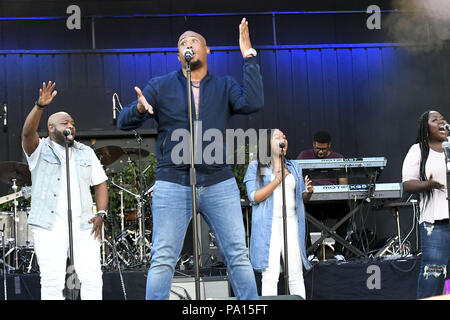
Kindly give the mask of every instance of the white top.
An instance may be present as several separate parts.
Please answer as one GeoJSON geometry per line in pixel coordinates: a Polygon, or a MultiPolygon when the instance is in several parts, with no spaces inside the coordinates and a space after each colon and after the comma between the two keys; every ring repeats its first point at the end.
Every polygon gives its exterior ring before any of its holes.
{"type": "MultiPolygon", "coordinates": [[[[61,185],[60,192],[57,199],[57,204],[55,212],[55,220],[60,221],[62,220],[67,221],[67,212],[68,208],[67,197],[66,158],[65,155],[65,147],[51,141],[50,141],[57,156],[61,163],[61,168],[62,172],[60,181],[61,185]]],[[[72,156],[72,148],[69,148],[69,159],[71,202],[72,216],[74,221],[79,221],[81,214],[81,206],[80,193],[77,181],[78,181],[74,158],[72,156]]],[[[107,177],[100,162],[92,149],[88,148],[92,153],[91,187],[97,185],[107,180],[107,177]]],[[[32,171],[37,163],[42,146],[42,139],[40,139],[39,144],[35,151],[29,156],[25,153],[27,161],[29,166],[29,170],[32,171]]]]}
{"type": "MultiPolygon", "coordinates": [[[[421,214],[419,223],[426,222],[432,223],[436,220],[440,220],[449,218],[449,208],[447,198],[447,189],[442,190],[433,189],[433,196],[424,209],[423,206],[423,197],[420,193],[421,209],[421,214]]],[[[433,179],[446,187],[446,169],[445,154],[431,149],[426,163],[425,170],[426,175],[429,179],[432,174],[433,179]]],[[[409,150],[403,162],[402,175],[402,182],[413,180],[420,180],[420,163],[421,153],[419,144],[414,144],[409,150]]]]}
{"type": "MultiPolygon", "coordinates": [[[[286,207],[286,216],[292,216],[296,214],[295,207],[296,202],[295,195],[295,186],[296,184],[294,176],[291,174],[285,176],[285,185],[286,207]]],[[[282,184],[280,183],[273,192],[273,200],[274,204],[273,217],[282,217],[282,207],[283,203],[282,196],[282,184]]],[[[271,173],[271,181],[275,180],[275,175],[271,173]]]]}

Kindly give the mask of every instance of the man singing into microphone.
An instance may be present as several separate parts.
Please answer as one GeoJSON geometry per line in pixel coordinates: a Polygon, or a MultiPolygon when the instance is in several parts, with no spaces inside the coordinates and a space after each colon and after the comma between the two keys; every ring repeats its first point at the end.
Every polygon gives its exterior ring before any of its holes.
{"type": "MultiPolygon", "coordinates": [[[[75,136],[75,124],[70,115],[64,112],[53,113],[48,119],[48,127],[49,137],[40,139],[37,132],[42,114],[56,95],[55,84],[50,81],[40,89],[39,98],[24,122],[22,134],[22,146],[28,162],[32,178],[31,211],[27,222],[32,226],[36,254],[41,276],[41,300],[62,300],[66,276],[66,264],[69,249],[68,208],[65,143],[67,138],[69,149],[70,192],[72,216],[74,268],[81,283],[81,300],[102,300],[102,275],[100,261],[100,246],[101,230],[108,203],[108,193],[106,183],[107,177],[97,157],[91,148],[74,140],[75,136]],[[93,203],[90,189],[93,186],[97,208],[97,216],[93,212],[93,203]]],[[[67,270],[72,274],[73,270],[67,270]]]]}
{"type": "MultiPolygon", "coordinates": [[[[138,99],[119,112],[118,127],[123,130],[136,129],[152,116],[158,123],[158,133],[156,150],[158,162],[152,207],[153,219],[152,258],[147,280],[146,299],[168,299],[175,267],[192,214],[192,203],[189,171],[190,163],[175,164],[171,157],[173,148],[180,142],[172,140],[172,132],[177,129],[189,129],[189,121],[186,77],[187,55],[191,55],[192,104],[193,118],[201,122],[203,131],[212,128],[217,129],[224,133],[230,116],[234,114],[249,114],[262,109],[264,100],[262,79],[256,59],[256,51],[252,48],[249,36],[248,23],[244,17],[239,26],[239,42],[244,61],[243,71],[244,75],[242,88],[232,77],[219,77],[207,72],[207,55],[211,52],[203,36],[193,31],[186,31],[178,39],[178,56],[182,69],[150,80],[142,92],[135,86],[138,99]]],[[[230,167],[222,163],[206,164],[203,160],[196,168],[196,185],[197,209],[202,214],[215,236],[223,259],[227,266],[229,279],[235,295],[239,299],[258,299],[257,290],[253,271],[248,257],[240,203],[240,195],[238,187],[230,167]]],[[[196,135],[203,136],[203,132],[197,132],[196,135]]],[[[197,152],[204,152],[202,148],[197,152]]]]}

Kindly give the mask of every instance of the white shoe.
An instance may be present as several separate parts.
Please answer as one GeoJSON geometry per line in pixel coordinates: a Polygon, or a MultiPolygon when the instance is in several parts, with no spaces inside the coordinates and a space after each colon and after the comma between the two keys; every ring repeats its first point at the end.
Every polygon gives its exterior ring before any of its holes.
{"type": "Polygon", "coordinates": [[[345,261],[345,257],[342,255],[338,254],[334,256],[335,259],[339,261],[345,261]]]}

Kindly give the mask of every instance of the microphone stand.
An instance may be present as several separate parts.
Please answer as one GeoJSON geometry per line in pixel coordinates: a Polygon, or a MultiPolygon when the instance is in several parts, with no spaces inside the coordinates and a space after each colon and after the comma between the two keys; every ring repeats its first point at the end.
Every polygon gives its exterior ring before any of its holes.
{"type": "Polygon", "coordinates": [[[281,154],[281,162],[282,184],[282,208],[283,224],[284,246],[284,263],[285,273],[284,277],[285,283],[285,294],[289,296],[289,282],[288,259],[288,252],[287,229],[287,218],[286,207],[285,184],[285,169],[284,144],[280,144],[281,154]]]}
{"type": "MultiPolygon", "coordinates": [[[[450,147],[448,147],[444,146],[444,144],[446,144],[450,145],[450,137],[447,137],[447,142],[444,142],[443,144],[444,148],[445,159],[446,171],[446,179],[447,193],[447,197],[449,212],[449,216],[450,218],[450,147]],[[445,148],[448,148],[449,150],[448,152],[445,152],[445,148]],[[447,155],[448,153],[448,157],[447,155]]],[[[449,230],[450,228],[450,222],[449,224],[449,230]]]]}
{"type": "Polygon", "coordinates": [[[196,300],[200,300],[200,282],[199,259],[198,236],[197,214],[196,201],[196,174],[194,162],[194,144],[193,129],[192,106],[191,83],[191,71],[190,60],[186,59],[187,65],[186,64],[187,82],[188,108],[189,115],[190,135],[190,153],[191,159],[190,176],[191,194],[192,198],[193,228],[193,244],[194,254],[195,276],[195,286],[196,300]]]}
{"type": "Polygon", "coordinates": [[[144,265],[147,263],[144,250],[145,244],[145,219],[143,199],[145,190],[143,184],[143,174],[141,168],[141,157],[142,139],[136,130],[134,130],[135,136],[139,146],[138,150],[139,150],[138,158],[139,186],[138,210],[139,231],[140,239],[139,243],[140,257],[140,262],[144,265]]]}
{"type": "MultiPolygon", "coordinates": [[[[450,215],[450,190],[449,185],[450,187],[450,159],[448,159],[446,163],[447,167],[447,198],[449,209],[449,217],[450,215]]],[[[450,222],[449,224],[449,230],[450,228],[450,222]]]]}
{"type": "MultiPolygon", "coordinates": [[[[73,247],[72,219],[71,197],[70,186],[70,176],[69,151],[68,140],[68,136],[64,131],[65,139],[65,146],[66,164],[67,186],[67,192],[68,212],[67,210],[68,215],[68,219],[69,241],[69,250],[70,254],[69,259],[69,271],[74,274],[75,274],[74,262],[73,247]]],[[[69,288],[71,300],[75,300],[75,288],[69,288]]],[[[74,280],[74,284],[76,283],[74,280]]]]}
{"type": "Polygon", "coordinates": [[[7,300],[7,277],[6,270],[5,251],[5,224],[3,224],[3,227],[1,231],[2,235],[2,249],[3,267],[3,277],[4,295],[4,300],[7,300]]]}

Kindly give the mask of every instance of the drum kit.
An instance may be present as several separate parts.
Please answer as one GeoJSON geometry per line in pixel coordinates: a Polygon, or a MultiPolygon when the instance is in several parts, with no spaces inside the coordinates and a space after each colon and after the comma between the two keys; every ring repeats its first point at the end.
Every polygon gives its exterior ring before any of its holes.
{"type": "Polygon", "coordinates": [[[149,152],[140,148],[124,148],[116,146],[104,146],[94,150],[108,176],[110,203],[111,210],[104,224],[104,234],[102,244],[102,267],[107,270],[116,270],[122,268],[132,268],[147,267],[150,261],[151,243],[151,222],[149,218],[151,211],[151,201],[153,186],[147,188],[146,179],[154,163],[150,163],[143,171],[140,165],[141,159],[149,156],[149,152]],[[118,195],[118,207],[113,209],[113,200],[117,199],[118,195]],[[126,209],[126,205],[132,207],[126,209]]]}
{"type": "Polygon", "coordinates": [[[37,263],[34,254],[34,243],[31,229],[27,223],[29,211],[29,205],[24,211],[23,206],[19,207],[18,199],[22,197],[28,199],[31,194],[31,174],[26,164],[11,161],[0,163],[0,181],[12,186],[13,193],[0,198],[0,205],[13,201],[12,211],[0,211],[0,226],[1,238],[0,240],[2,252],[0,262],[3,266],[4,272],[28,272],[37,271],[37,263]],[[20,186],[22,190],[18,190],[20,186]]]}
{"type": "MultiPolygon", "coordinates": [[[[103,166],[108,177],[108,182],[110,210],[105,218],[102,232],[101,255],[102,270],[107,271],[113,271],[123,269],[147,268],[150,262],[151,242],[151,198],[153,194],[153,185],[147,188],[146,184],[153,163],[148,164],[145,170],[140,170],[141,159],[149,156],[149,151],[139,148],[123,148],[116,146],[105,146],[93,150],[103,166]],[[130,175],[135,177],[134,182],[126,181],[130,175]],[[132,172],[128,175],[124,174],[124,169],[132,172]],[[132,208],[126,208],[127,204],[132,208]],[[113,202],[118,204],[114,207],[113,202]]],[[[29,205],[24,210],[17,200],[22,197],[27,200],[31,195],[31,174],[26,163],[14,162],[0,162],[0,181],[12,186],[13,193],[0,197],[0,205],[13,201],[10,211],[0,211],[0,265],[6,273],[14,272],[27,273],[39,271],[34,251],[34,242],[31,228],[27,222],[30,209],[29,205]]]]}

